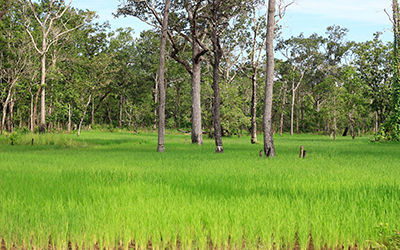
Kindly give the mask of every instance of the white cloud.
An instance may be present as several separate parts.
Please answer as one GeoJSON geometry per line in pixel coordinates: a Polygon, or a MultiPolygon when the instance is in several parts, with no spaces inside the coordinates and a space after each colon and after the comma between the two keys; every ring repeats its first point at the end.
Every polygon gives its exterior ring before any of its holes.
{"type": "Polygon", "coordinates": [[[358,22],[382,25],[389,24],[389,20],[383,9],[391,11],[391,1],[387,0],[295,0],[295,4],[289,7],[287,15],[304,14],[318,16],[329,19],[340,19],[344,21],[354,21],[358,22]]]}

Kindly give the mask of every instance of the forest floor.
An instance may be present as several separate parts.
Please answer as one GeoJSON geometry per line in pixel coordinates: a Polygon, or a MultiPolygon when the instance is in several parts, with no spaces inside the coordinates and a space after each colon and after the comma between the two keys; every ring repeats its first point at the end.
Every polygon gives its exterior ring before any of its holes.
{"type": "Polygon", "coordinates": [[[205,145],[199,146],[190,144],[190,135],[180,135],[171,133],[166,136],[166,153],[156,153],[157,135],[153,133],[111,133],[93,131],[83,133],[78,139],[75,135],[57,134],[34,137],[34,146],[30,145],[32,135],[28,134],[15,139],[14,146],[10,146],[10,138],[0,137],[0,238],[4,239],[3,246],[20,245],[45,247],[51,236],[51,243],[61,248],[67,248],[69,240],[75,245],[128,246],[133,239],[136,246],[146,247],[150,240],[154,249],[177,243],[185,248],[204,248],[212,243],[216,246],[242,246],[246,243],[246,248],[265,246],[294,244],[297,237],[299,246],[306,248],[311,232],[314,246],[336,245],[367,247],[371,241],[380,241],[379,225],[387,223],[390,228],[400,228],[400,143],[372,143],[369,137],[358,138],[354,141],[349,138],[341,137],[334,141],[328,137],[315,135],[275,136],[277,157],[273,159],[260,158],[259,154],[262,144],[251,145],[249,137],[224,138],[224,154],[215,154],[213,140],[205,138],[205,145]],[[304,145],[307,155],[306,159],[299,159],[299,145],[304,145]]]}

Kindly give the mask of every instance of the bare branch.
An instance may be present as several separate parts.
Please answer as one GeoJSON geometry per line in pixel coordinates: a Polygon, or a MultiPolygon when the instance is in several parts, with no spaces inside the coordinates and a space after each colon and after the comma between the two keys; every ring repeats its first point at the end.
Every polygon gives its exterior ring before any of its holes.
{"type": "Polygon", "coordinates": [[[85,24],[83,23],[71,29],[65,30],[65,31],[60,33],[56,35],[53,41],[49,43],[49,44],[46,51],[47,52],[51,46],[57,42],[60,37],[79,28],[83,26],[85,24]]]}
{"type": "Polygon", "coordinates": [[[293,4],[294,4],[294,1],[289,2],[291,3],[285,4],[285,0],[279,0],[278,9],[278,18],[277,18],[275,23],[278,24],[281,20],[282,22],[282,20],[286,14],[287,8],[293,4]]]}
{"type": "Polygon", "coordinates": [[[26,29],[26,30],[31,39],[32,42],[36,51],[40,54],[44,53],[38,48],[33,36],[32,35],[27,26],[26,29]]]}
{"type": "Polygon", "coordinates": [[[388,10],[384,9],[385,14],[388,16],[390,22],[394,25],[395,23],[392,17],[387,11],[388,10]]]}
{"type": "Polygon", "coordinates": [[[34,5],[31,0],[29,0],[30,5],[29,3],[30,8],[33,13],[36,20],[39,24],[39,25],[43,27],[43,23],[42,23],[37,15],[37,14],[34,8],[34,5]]]}
{"type": "MultiPolygon", "coordinates": [[[[72,0],[69,2],[69,3],[64,9],[61,13],[61,14],[56,15],[55,19],[57,19],[61,18],[70,7],[72,3],[72,0]]],[[[60,9],[61,11],[61,6],[60,9]]]]}

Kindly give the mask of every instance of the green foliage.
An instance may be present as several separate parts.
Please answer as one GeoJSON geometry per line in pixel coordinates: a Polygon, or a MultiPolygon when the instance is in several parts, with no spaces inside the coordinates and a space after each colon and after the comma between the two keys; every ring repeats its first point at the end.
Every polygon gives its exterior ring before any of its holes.
{"type": "MultiPolygon", "coordinates": [[[[393,51],[392,70],[393,74],[392,81],[392,101],[391,105],[392,109],[392,113],[389,120],[382,126],[375,137],[375,141],[383,141],[381,140],[390,141],[400,141],[400,59],[399,48],[400,50],[399,41],[399,32],[397,25],[399,24],[399,20],[397,20],[399,13],[395,13],[396,17],[394,20],[394,34],[393,51]]],[[[394,11],[398,11],[398,7],[393,6],[394,11]]]]}
{"type": "Polygon", "coordinates": [[[400,123],[394,122],[392,121],[394,120],[390,120],[381,126],[381,127],[378,131],[375,136],[375,141],[400,141],[400,123]]]}

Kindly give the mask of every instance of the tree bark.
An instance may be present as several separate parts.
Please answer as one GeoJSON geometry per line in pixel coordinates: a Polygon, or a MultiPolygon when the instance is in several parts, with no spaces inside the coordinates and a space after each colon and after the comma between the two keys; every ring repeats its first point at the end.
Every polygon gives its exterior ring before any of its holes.
{"type": "Polygon", "coordinates": [[[107,117],[109,122],[109,126],[112,126],[113,124],[111,113],[110,103],[108,103],[106,107],[107,117]]]}
{"type": "MultiPolygon", "coordinates": [[[[292,80],[292,93],[291,110],[291,129],[290,133],[293,137],[294,131],[294,109],[296,97],[296,92],[302,82],[303,79],[305,74],[305,71],[302,71],[301,74],[299,81],[298,81],[296,86],[294,78],[292,80]]],[[[293,77],[294,77],[295,73],[295,68],[293,68],[293,77]]]]}
{"type": "MultiPolygon", "coordinates": [[[[9,132],[13,132],[14,130],[14,109],[15,101],[13,98],[10,102],[9,107],[9,123],[8,130],[9,132]]],[[[15,95],[15,93],[14,93],[11,95],[15,95]]]]}
{"type": "Polygon", "coordinates": [[[191,136],[193,144],[197,144],[202,145],[203,143],[202,128],[201,105],[201,58],[196,57],[201,51],[200,47],[197,43],[193,43],[193,47],[192,70],[192,132],[191,136]]]}
{"type": "Polygon", "coordinates": [[[154,90],[154,118],[153,129],[157,129],[157,127],[158,105],[157,105],[159,101],[159,72],[157,72],[155,81],[154,90]]]}
{"type": "Polygon", "coordinates": [[[260,29],[265,17],[264,15],[262,19],[257,20],[256,7],[254,4],[252,7],[253,19],[253,23],[254,27],[253,29],[252,54],[251,58],[252,70],[252,91],[251,114],[251,143],[253,144],[257,143],[257,120],[256,122],[257,114],[257,80],[258,68],[260,63],[262,51],[266,42],[266,38],[263,39],[263,43],[258,49],[258,41],[260,29]]]}
{"type": "Polygon", "coordinates": [[[159,59],[159,76],[158,80],[159,98],[159,109],[158,116],[159,120],[158,127],[158,143],[157,152],[165,152],[165,107],[166,99],[165,76],[165,63],[166,45],[167,39],[168,23],[169,11],[171,0],[165,0],[165,7],[162,25],[161,36],[160,56],[159,59]]]}
{"type": "MultiPolygon", "coordinates": [[[[41,57],[41,100],[40,104],[41,109],[40,118],[40,123],[39,132],[40,134],[44,134],[46,131],[46,112],[45,107],[46,93],[45,89],[46,69],[46,55],[44,52],[41,57]]],[[[46,43],[44,39],[43,44],[43,48],[46,48],[46,43]]]]}
{"type": "Polygon", "coordinates": [[[89,124],[90,129],[92,129],[95,122],[95,116],[94,118],[95,110],[95,97],[92,98],[91,113],[91,117],[90,126],[89,124]]]}
{"type": "Polygon", "coordinates": [[[257,119],[256,121],[257,115],[257,65],[255,68],[253,64],[252,81],[252,99],[251,118],[251,143],[253,144],[257,143],[257,119]]]}
{"type": "Polygon", "coordinates": [[[266,74],[266,84],[264,102],[263,128],[264,132],[264,155],[267,157],[273,157],[276,155],[274,146],[272,126],[272,109],[273,97],[274,75],[275,66],[274,63],[274,48],[273,44],[275,27],[275,8],[276,0],[269,0],[268,9],[267,35],[266,50],[267,57],[266,74]]]}
{"type": "Polygon", "coordinates": [[[300,103],[300,98],[301,97],[297,96],[297,101],[296,99],[297,107],[296,123],[296,131],[297,135],[299,133],[300,123],[301,112],[300,107],[301,106],[300,103]]]}
{"type": "Polygon", "coordinates": [[[337,125],[336,110],[336,97],[334,97],[334,101],[333,114],[333,123],[335,124],[333,124],[334,139],[336,142],[337,132],[337,125]]]}
{"type": "Polygon", "coordinates": [[[68,107],[68,121],[67,130],[70,134],[71,130],[71,127],[72,123],[71,119],[72,121],[72,112],[71,105],[69,102],[68,107]]]}
{"type": "Polygon", "coordinates": [[[34,129],[35,123],[34,118],[35,120],[34,109],[34,97],[33,93],[29,94],[31,95],[30,108],[30,129],[32,133],[34,133],[34,129]]]}
{"type": "Polygon", "coordinates": [[[122,129],[122,125],[123,111],[123,95],[121,92],[120,96],[119,109],[119,128],[122,129]]]}
{"type": "Polygon", "coordinates": [[[214,60],[212,64],[213,68],[213,82],[212,87],[214,92],[213,107],[213,112],[214,133],[216,148],[216,153],[223,153],[222,133],[221,129],[220,114],[220,102],[219,71],[220,63],[222,55],[222,50],[220,45],[220,41],[218,35],[218,26],[219,22],[218,17],[218,12],[219,0],[213,2],[212,12],[213,12],[212,22],[213,20],[213,29],[211,35],[211,39],[213,48],[214,60]]]}
{"type": "Polygon", "coordinates": [[[294,82],[292,85],[292,92],[291,109],[291,123],[290,121],[291,125],[290,133],[293,137],[294,131],[294,113],[295,99],[295,95],[294,82]]]}
{"type": "Polygon", "coordinates": [[[281,106],[280,124],[280,136],[284,135],[283,134],[284,117],[284,113],[286,101],[287,94],[286,83],[284,83],[283,90],[283,96],[281,106]]]}
{"type": "Polygon", "coordinates": [[[176,96],[175,111],[174,118],[175,124],[175,128],[178,129],[180,128],[180,117],[181,119],[180,112],[181,95],[180,90],[181,86],[178,84],[177,84],[176,88],[176,92],[177,98],[176,96]]]}
{"type": "Polygon", "coordinates": [[[18,78],[17,78],[12,81],[9,89],[8,92],[7,96],[3,104],[2,116],[1,125],[1,134],[5,128],[5,125],[7,113],[7,109],[10,103],[11,98],[12,100],[12,95],[14,87],[18,80],[18,78]]]}
{"type": "Polygon", "coordinates": [[[353,139],[354,141],[355,137],[355,122],[353,117],[354,115],[354,108],[349,114],[350,115],[348,115],[351,129],[352,140],[353,139]]]}
{"type": "Polygon", "coordinates": [[[84,112],[81,118],[78,129],[77,136],[79,137],[81,133],[81,130],[83,122],[87,112],[87,109],[91,101],[92,94],[90,94],[88,100],[87,104],[84,107],[84,112]]]}

